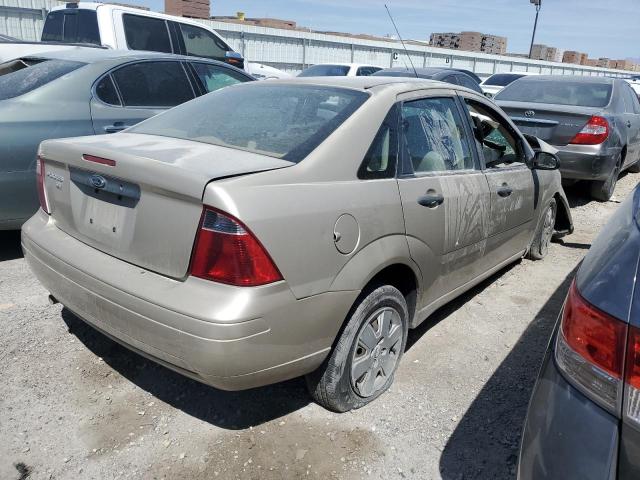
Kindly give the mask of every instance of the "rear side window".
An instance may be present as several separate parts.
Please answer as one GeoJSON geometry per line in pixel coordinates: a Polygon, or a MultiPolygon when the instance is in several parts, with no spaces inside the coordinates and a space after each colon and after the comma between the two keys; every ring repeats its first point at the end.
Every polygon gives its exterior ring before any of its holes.
{"type": "Polygon", "coordinates": [[[377,71],[381,70],[380,68],[372,67],[359,67],[356,73],[357,76],[369,76],[376,72],[377,71]]]}
{"type": "Polygon", "coordinates": [[[12,98],[25,94],[43,86],[85,65],[85,63],[59,60],[46,60],[7,74],[0,75],[0,100],[12,98]]]}
{"type": "Polygon", "coordinates": [[[129,14],[123,14],[123,21],[126,39],[129,49],[134,50],[156,51],[159,52],[172,53],[171,42],[169,36],[169,32],[165,20],[155,18],[129,14]]]}
{"type": "Polygon", "coordinates": [[[47,15],[43,29],[42,37],[42,41],[70,43],[84,43],[100,45],[101,43],[97,19],[96,10],[70,9],[52,11],[47,15]]]}
{"type": "Polygon", "coordinates": [[[327,76],[347,76],[351,67],[343,65],[316,65],[306,69],[297,76],[302,77],[327,76]]]}
{"type": "Polygon", "coordinates": [[[519,74],[512,74],[506,73],[504,74],[495,74],[488,78],[484,83],[486,85],[501,86],[505,86],[520,78],[524,76],[519,74]]]}
{"type": "Polygon", "coordinates": [[[626,112],[636,114],[640,113],[640,104],[634,90],[626,83],[620,83],[620,87],[623,98],[624,99],[625,109],[626,112]]]}
{"type": "Polygon", "coordinates": [[[575,81],[567,79],[536,79],[522,78],[516,82],[510,84],[496,96],[494,100],[565,105],[603,108],[608,105],[611,99],[612,85],[608,83],[590,83],[586,81],[575,81]]]}
{"type": "Polygon", "coordinates": [[[110,75],[108,75],[102,78],[96,87],[96,94],[99,99],[103,102],[111,105],[120,106],[121,104],[119,97],[114,84],[110,75]]]}
{"type": "Polygon", "coordinates": [[[475,82],[469,77],[466,75],[462,74],[457,76],[459,84],[464,87],[468,88],[479,93],[480,93],[480,89],[478,84],[475,82]]]}
{"type": "Polygon", "coordinates": [[[187,55],[216,59],[224,59],[226,52],[231,49],[217,37],[205,29],[186,24],[179,24],[187,55]]]}
{"type": "Polygon", "coordinates": [[[384,120],[364,158],[363,162],[358,171],[358,177],[361,179],[370,179],[391,178],[395,176],[398,150],[398,143],[399,107],[394,105],[384,120]]]}
{"type": "Polygon", "coordinates": [[[240,73],[224,67],[203,63],[194,62],[192,64],[197,75],[203,86],[208,93],[233,84],[249,81],[250,79],[246,76],[240,73]]]}
{"type": "Polygon", "coordinates": [[[112,76],[120,92],[124,105],[130,107],[171,107],[185,102],[195,97],[183,67],[179,62],[165,61],[157,62],[141,62],[124,66],[113,72],[112,76]]]}
{"type": "Polygon", "coordinates": [[[216,91],[150,119],[130,129],[131,132],[191,140],[270,156],[298,163],[319,145],[365,102],[369,95],[363,91],[306,85],[271,85],[266,81],[261,84],[257,81],[216,91]]]}

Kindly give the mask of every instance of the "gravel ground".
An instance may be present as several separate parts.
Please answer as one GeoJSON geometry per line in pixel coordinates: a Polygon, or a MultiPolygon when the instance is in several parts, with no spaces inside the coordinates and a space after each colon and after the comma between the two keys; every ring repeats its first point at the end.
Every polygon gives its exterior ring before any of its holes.
{"type": "Polygon", "coordinates": [[[502,271],[442,309],[410,335],[408,347],[391,391],[369,406],[348,414],[335,415],[310,402],[301,379],[245,392],[227,393],[199,384],[133,354],[80,322],[60,305],[47,305],[47,293],[36,281],[21,256],[17,234],[0,235],[0,431],[0,479],[27,478],[119,478],[252,479],[319,478],[514,479],[520,435],[530,393],[553,325],[578,263],[603,224],[640,179],[640,175],[627,174],[619,182],[614,199],[606,204],[589,201],[576,189],[568,190],[577,232],[552,246],[548,258],[539,262],[524,260],[502,271]]]}

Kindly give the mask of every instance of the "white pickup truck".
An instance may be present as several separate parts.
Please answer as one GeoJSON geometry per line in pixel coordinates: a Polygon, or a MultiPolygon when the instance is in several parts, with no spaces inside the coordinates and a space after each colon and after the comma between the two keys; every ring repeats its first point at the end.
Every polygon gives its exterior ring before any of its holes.
{"type": "MultiPolygon", "coordinates": [[[[69,44],[99,46],[122,50],[139,50],[154,51],[209,58],[225,62],[244,70],[258,78],[280,78],[290,76],[286,73],[265,65],[245,62],[241,55],[233,50],[214,30],[193,20],[130,7],[99,3],[79,2],[62,5],[51,10],[45,20],[41,39],[44,44],[22,44],[20,52],[13,51],[11,58],[64,48],[69,44]]],[[[0,43],[0,62],[7,60],[7,54],[0,43]]],[[[5,43],[7,49],[12,47],[5,43]]]]}

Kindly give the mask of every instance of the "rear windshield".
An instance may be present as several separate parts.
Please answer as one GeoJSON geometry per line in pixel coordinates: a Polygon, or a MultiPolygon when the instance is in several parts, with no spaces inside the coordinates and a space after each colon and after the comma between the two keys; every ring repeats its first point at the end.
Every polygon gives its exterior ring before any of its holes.
{"type": "Polygon", "coordinates": [[[42,35],[42,41],[69,43],[83,43],[101,45],[96,10],[70,9],[63,9],[49,12],[46,18],[42,35]]]}
{"type": "Polygon", "coordinates": [[[298,163],[304,158],[333,132],[358,108],[367,100],[368,94],[364,92],[337,88],[312,86],[266,85],[251,82],[218,90],[152,118],[128,130],[129,132],[185,139],[267,155],[298,163]]]}
{"type": "Polygon", "coordinates": [[[517,74],[495,74],[488,78],[484,83],[484,85],[505,86],[520,78],[521,78],[525,75],[517,74]]]}
{"type": "Polygon", "coordinates": [[[85,63],[59,60],[47,60],[29,66],[21,60],[19,65],[13,61],[11,68],[0,69],[0,100],[12,98],[28,93],[48,83],[85,65],[85,63]]]}
{"type": "Polygon", "coordinates": [[[301,77],[328,76],[347,76],[347,75],[351,67],[344,65],[317,65],[310,67],[303,71],[297,76],[301,77]]]}
{"type": "Polygon", "coordinates": [[[494,98],[498,101],[512,101],[590,107],[604,107],[609,104],[612,90],[611,84],[601,83],[590,83],[582,81],[560,80],[545,80],[524,78],[509,85],[494,98]]]}

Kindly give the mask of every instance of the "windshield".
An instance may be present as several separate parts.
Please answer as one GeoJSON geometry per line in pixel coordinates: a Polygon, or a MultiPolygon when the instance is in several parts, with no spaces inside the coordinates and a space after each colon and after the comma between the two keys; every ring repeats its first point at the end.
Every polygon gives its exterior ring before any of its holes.
{"type": "Polygon", "coordinates": [[[345,65],[316,65],[311,67],[310,67],[303,71],[297,76],[301,77],[328,76],[346,76],[351,68],[345,65]]]}
{"type": "Polygon", "coordinates": [[[504,86],[508,85],[514,81],[526,75],[519,74],[495,74],[488,78],[484,83],[484,85],[504,86]]]}
{"type": "Polygon", "coordinates": [[[12,68],[0,69],[0,100],[12,98],[28,93],[48,83],[85,65],[85,63],[59,60],[48,60],[26,66],[28,64],[21,61],[21,65],[17,65],[16,62],[12,62],[12,68]]]}
{"type": "Polygon", "coordinates": [[[590,107],[602,108],[609,104],[612,90],[611,84],[603,83],[591,83],[583,81],[574,81],[567,79],[532,79],[524,78],[509,85],[495,97],[495,101],[512,101],[590,107]]]}
{"type": "Polygon", "coordinates": [[[279,158],[297,163],[304,158],[344,122],[369,96],[365,92],[331,87],[252,84],[229,87],[213,92],[148,120],[128,130],[129,132],[185,139],[253,152],[279,158]]]}

